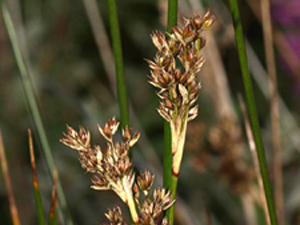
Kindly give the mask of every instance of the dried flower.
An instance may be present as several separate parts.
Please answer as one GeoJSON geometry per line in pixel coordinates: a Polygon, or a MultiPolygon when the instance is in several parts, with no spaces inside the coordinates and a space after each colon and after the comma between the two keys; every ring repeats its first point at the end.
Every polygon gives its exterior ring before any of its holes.
{"type": "Polygon", "coordinates": [[[64,132],[63,136],[64,136],[60,141],[66,145],[76,150],[80,151],[84,151],[89,148],[90,148],[90,133],[83,128],[84,127],[79,126],[79,133],[77,133],[74,129],[67,125],[67,131],[66,135],[64,132]]]}
{"type": "Polygon", "coordinates": [[[70,146],[70,147],[79,151],[80,157],[79,161],[85,171],[95,174],[92,179],[92,188],[96,190],[112,190],[119,195],[120,198],[128,205],[134,222],[138,222],[138,215],[136,211],[136,208],[133,197],[132,189],[135,179],[135,175],[132,166],[132,162],[129,157],[129,149],[139,140],[139,132],[136,132],[132,137],[128,128],[123,131],[123,142],[121,143],[113,141],[113,137],[117,131],[119,124],[114,117],[106,122],[103,129],[99,124],[98,127],[100,134],[107,140],[105,151],[103,151],[99,145],[95,145],[92,149],[90,146],[90,133],[81,127],[78,133],[73,129],[67,125],[67,133],[60,141],[64,144],[70,146]]]}
{"type": "Polygon", "coordinates": [[[203,66],[204,58],[199,52],[205,45],[205,40],[203,36],[203,30],[210,28],[214,20],[214,16],[211,16],[209,11],[201,18],[197,14],[192,18],[184,18],[184,27],[172,26],[172,34],[167,34],[157,31],[152,33],[152,40],[158,51],[153,61],[147,60],[150,70],[149,83],[161,90],[157,93],[161,100],[158,111],[161,116],[170,123],[172,136],[173,174],[177,176],[179,173],[186,133],[187,122],[193,120],[198,114],[198,106],[194,105],[198,97],[198,94],[201,87],[200,83],[197,81],[196,76],[203,66]],[[175,62],[179,60],[181,65],[175,62]]]}
{"type": "Polygon", "coordinates": [[[148,170],[145,170],[143,174],[142,172],[141,175],[137,177],[137,182],[140,188],[143,192],[146,197],[148,197],[149,193],[149,191],[153,183],[154,178],[154,174],[153,177],[148,170]]]}
{"type": "Polygon", "coordinates": [[[108,120],[105,124],[103,129],[98,125],[99,132],[101,133],[101,134],[107,141],[112,142],[112,138],[113,136],[116,132],[119,126],[119,123],[117,123],[115,117],[112,117],[114,118],[108,120]]]}
{"type": "Polygon", "coordinates": [[[167,192],[165,188],[158,188],[154,190],[153,197],[152,199],[147,199],[142,202],[140,209],[140,223],[144,225],[155,224],[168,224],[168,220],[165,218],[163,218],[163,211],[164,211],[171,207],[174,203],[174,201],[172,197],[170,192],[167,192]]]}
{"type": "MultiPolygon", "coordinates": [[[[138,140],[140,135],[138,131],[132,136],[130,130],[127,126],[122,132],[122,143],[114,142],[113,138],[119,126],[119,124],[114,117],[106,122],[103,128],[98,125],[99,132],[106,140],[106,147],[104,151],[98,144],[91,148],[90,141],[90,133],[80,126],[79,133],[67,125],[67,133],[59,140],[64,144],[79,151],[81,165],[84,170],[93,174],[91,188],[98,190],[112,190],[128,205],[132,219],[135,224],[150,224],[146,222],[152,220],[151,224],[163,224],[168,224],[167,220],[162,218],[164,210],[168,209],[174,202],[172,195],[163,188],[159,188],[154,191],[152,201],[149,197],[150,188],[152,188],[154,177],[147,169],[135,180],[135,176],[131,159],[129,157],[129,150],[138,140]],[[139,198],[141,190],[147,198],[141,205],[139,198]]],[[[116,207],[105,215],[110,222],[103,224],[116,225],[126,225],[127,223],[123,221],[122,213],[120,207],[116,207]]]]}
{"type": "Polygon", "coordinates": [[[120,208],[121,207],[114,207],[113,210],[107,209],[109,210],[108,214],[106,213],[105,215],[108,219],[109,221],[110,222],[105,224],[114,225],[127,225],[127,224],[124,220],[123,222],[122,212],[120,208]]]}

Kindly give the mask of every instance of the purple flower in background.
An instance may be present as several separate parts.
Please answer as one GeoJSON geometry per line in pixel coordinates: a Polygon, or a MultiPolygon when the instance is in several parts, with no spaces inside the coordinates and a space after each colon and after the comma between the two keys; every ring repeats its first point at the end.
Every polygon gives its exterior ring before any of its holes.
{"type": "MultiPolygon", "coordinates": [[[[300,0],[271,0],[271,12],[273,20],[277,23],[284,35],[287,42],[290,46],[294,54],[298,58],[295,60],[300,61],[300,4],[300,0]]],[[[295,78],[296,74],[294,74],[286,61],[281,56],[280,58],[282,69],[295,78]]],[[[297,94],[300,94],[300,85],[299,78],[296,78],[295,86],[297,94]]]]}
{"type": "Polygon", "coordinates": [[[271,1],[272,7],[272,16],[273,18],[280,26],[289,28],[294,27],[298,27],[300,23],[300,12],[299,14],[300,6],[300,1],[298,0],[273,0],[271,1]]]}

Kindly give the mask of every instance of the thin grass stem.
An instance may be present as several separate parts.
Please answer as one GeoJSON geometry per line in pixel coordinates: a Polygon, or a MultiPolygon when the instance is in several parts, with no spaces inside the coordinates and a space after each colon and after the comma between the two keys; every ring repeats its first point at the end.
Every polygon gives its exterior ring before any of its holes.
{"type": "MultiPolygon", "coordinates": [[[[164,128],[164,176],[163,181],[164,187],[165,187],[170,190],[174,199],[175,199],[177,186],[178,177],[176,177],[172,176],[172,142],[171,131],[169,122],[165,121],[164,128]]],[[[178,5],[178,0],[169,0],[168,3],[168,10],[167,29],[170,34],[172,32],[171,25],[175,26],[177,25],[178,5]]],[[[170,209],[167,210],[166,215],[171,225],[175,224],[174,223],[174,206],[175,208],[174,204],[170,209]]]]}
{"type": "Polygon", "coordinates": [[[253,136],[253,132],[252,132],[249,120],[244,102],[241,96],[242,95],[238,95],[239,103],[242,110],[243,115],[244,119],[246,133],[250,150],[251,152],[253,162],[257,180],[259,188],[259,196],[263,204],[263,209],[265,213],[266,220],[268,225],[270,225],[270,219],[269,210],[268,210],[266,197],[264,194],[264,185],[262,179],[261,172],[260,174],[259,164],[255,142],[253,136]]]}
{"type": "Polygon", "coordinates": [[[10,212],[12,220],[13,225],[19,225],[21,224],[20,221],[17,208],[16,205],[16,203],[13,192],[11,181],[8,167],[7,162],[2,136],[2,133],[0,129],[0,156],[1,164],[4,180],[5,185],[8,197],[10,212]]]}
{"type": "Polygon", "coordinates": [[[170,24],[171,25],[175,26],[177,25],[178,15],[177,17],[178,13],[178,0],[169,0],[168,3],[168,12],[167,29],[170,34],[172,31],[170,24]]]}
{"type": "Polygon", "coordinates": [[[125,128],[129,123],[129,114],[127,98],[127,93],[124,74],[123,58],[122,51],[120,32],[118,18],[116,2],[115,0],[107,0],[108,4],[109,11],[110,29],[111,34],[113,51],[114,55],[115,63],[116,78],[117,84],[118,100],[120,111],[120,119],[122,128],[125,128]]]}
{"type": "MultiPolygon", "coordinates": [[[[172,179],[171,181],[172,173],[172,139],[171,134],[170,125],[168,121],[165,121],[164,124],[164,148],[163,169],[163,186],[170,190],[171,189],[171,185],[172,179]]],[[[167,213],[169,211],[168,209],[167,213]]]]}
{"type": "MultiPolygon", "coordinates": [[[[117,98],[117,89],[114,64],[114,59],[112,49],[109,43],[109,39],[107,33],[105,29],[103,20],[101,16],[101,13],[98,7],[96,0],[83,0],[88,18],[91,26],[95,41],[97,45],[99,54],[102,60],[103,65],[106,73],[112,90],[115,98],[117,98]]],[[[137,129],[140,131],[142,137],[136,145],[141,146],[148,149],[148,151],[144,151],[145,158],[149,159],[155,170],[156,177],[162,177],[161,173],[162,173],[161,163],[150,142],[147,138],[145,132],[140,124],[137,129]]],[[[135,120],[136,127],[139,123],[137,119],[136,112],[128,98],[128,104],[131,117],[136,119],[135,120]]]]}
{"type": "Polygon", "coordinates": [[[270,215],[270,220],[272,225],[277,225],[277,219],[271,191],[269,176],[265,154],[263,145],[261,135],[257,112],[255,102],[253,90],[252,83],[249,71],[244,40],[241,21],[239,14],[238,4],[236,0],[230,0],[230,5],[235,33],[236,42],[238,51],[239,58],[243,79],[244,86],[246,94],[248,109],[249,109],[250,119],[253,131],[254,138],[258,156],[259,161],[260,171],[264,185],[264,189],[267,201],[267,203],[270,215]]]}
{"type": "Polygon", "coordinates": [[[36,166],[34,152],[32,137],[31,131],[32,130],[28,129],[29,142],[30,158],[32,170],[33,185],[34,191],[35,199],[37,210],[38,220],[40,225],[45,225],[45,220],[43,210],[42,201],[38,179],[36,170],[36,166]]]}
{"type": "Polygon", "coordinates": [[[271,124],[272,136],[273,158],[273,163],[272,167],[273,171],[274,189],[275,202],[277,213],[278,221],[280,225],[283,225],[285,216],[284,209],[283,205],[284,205],[282,173],[282,144],[280,130],[280,122],[278,94],[276,72],[275,60],[273,44],[273,35],[271,21],[270,8],[270,4],[269,0],[261,0],[261,8],[263,31],[264,37],[265,53],[267,69],[269,76],[270,107],[271,124]]]}
{"type": "Polygon", "coordinates": [[[99,10],[96,0],[83,0],[83,2],[85,6],[86,13],[88,17],[89,21],[98,50],[100,56],[106,73],[110,83],[111,88],[115,96],[116,98],[117,96],[117,88],[115,72],[114,63],[114,59],[112,51],[107,33],[105,29],[104,23],[99,10]]]}
{"type": "MultiPolygon", "coordinates": [[[[2,0],[1,3],[2,14],[4,19],[4,21],[12,46],[17,65],[20,72],[21,77],[27,102],[37,131],[38,136],[42,146],[49,172],[53,178],[53,173],[55,166],[54,160],[51,151],[50,147],[45,130],[42,120],[38,105],[34,91],[34,87],[30,79],[28,69],[23,58],[22,54],[17,38],[16,32],[5,0],[2,0]]],[[[61,207],[64,213],[65,218],[68,225],[72,225],[73,223],[71,216],[68,209],[65,197],[63,190],[59,181],[57,188],[61,207]]]]}
{"type": "MultiPolygon", "coordinates": [[[[170,189],[173,199],[176,199],[176,195],[178,180],[178,176],[175,176],[171,174],[171,184],[170,189]]],[[[173,225],[174,223],[174,218],[175,204],[173,204],[173,206],[166,211],[166,215],[170,224],[173,225]]]]}

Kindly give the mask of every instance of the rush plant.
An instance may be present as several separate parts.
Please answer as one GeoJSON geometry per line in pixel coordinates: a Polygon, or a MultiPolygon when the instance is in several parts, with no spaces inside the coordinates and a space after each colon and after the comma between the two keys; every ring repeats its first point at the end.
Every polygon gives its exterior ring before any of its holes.
{"type": "MultiPolygon", "coordinates": [[[[154,180],[159,174],[152,174],[149,169],[143,168],[141,172],[135,171],[135,165],[132,155],[140,138],[140,131],[132,132],[129,121],[129,114],[127,94],[124,72],[122,47],[117,9],[115,0],[107,0],[112,51],[110,63],[114,63],[116,83],[111,82],[118,92],[114,94],[118,101],[119,113],[114,112],[118,117],[113,116],[103,125],[98,125],[98,130],[106,145],[92,144],[91,139],[91,132],[81,126],[76,130],[67,125],[66,131],[59,141],[79,153],[79,162],[84,171],[91,175],[91,189],[99,191],[112,190],[128,208],[128,213],[131,217],[129,222],[123,217],[126,213],[122,212],[120,205],[114,207],[105,214],[107,219],[103,224],[118,225],[132,224],[151,225],[174,225],[174,208],[178,200],[177,188],[185,146],[188,142],[186,140],[188,123],[195,119],[199,115],[197,102],[201,89],[201,84],[198,78],[205,61],[201,51],[206,44],[205,32],[214,24],[215,17],[208,11],[202,15],[195,14],[190,18],[183,18],[183,25],[177,25],[178,0],[169,0],[167,32],[156,30],[152,32],[151,39],[156,50],[153,59],[146,59],[149,68],[148,81],[156,90],[159,101],[157,111],[164,121],[163,183],[162,187],[155,187],[154,180]]],[[[263,198],[265,213],[264,217],[269,225],[284,224],[276,221],[284,221],[283,203],[278,202],[279,209],[274,207],[268,170],[251,80],[247,60],[241,21],[239,14],[239,8],[236,0],[230,0],[230,4],[237,46],[251,124],[253,130],[248,126],[249,137],[253,134],[254,138],[249,138],[255,166],[257,178],[261,191],[249,205],[248,200],[252,198],[251,194],[255,193],[256,184],[251,169],[245,166],[245,162],[240,151],[244,145],[236,118],[230,117],[218,118],[219,122],[218,126],[210,129],[207,141],[212,149],[215,147],[215,154],[223,155],[217,160],[221,161],[221,174],[235,190],[241,190],[246,193],[242,199],[248,219],[247,223],[252,224],[256,203],[263,198]],[[237,143],[241,147],[236,150],[237,143]],[[217,150],[223,148],[223,152],[217,150]]],[[[8,5],[8,0],[0,0],[2,16],[12,48],[23,86],[27,104],[31,114],[35,128],[36,134],[40,142],[49,172],[54,181],[48,224],[57,224],[62,217],[57,213],[62,211],[64,223],[70,225],[74,224],[60,181],[56,172],[56,167],[40,111],[35,86],[32,82],[32,69],[26,62],[24,53],[21,49],[16,31],[8,5]]],[[[37,177],[31,132],[29,132],[30,139],[31,161],[33,172],[33,180],[39,224],[45,224],[42,200],[37,177]]],[[[4,171],[10,199],[13,195],[8,173],[6,159],[0,131],[0,145],[1,163],[4,171]]],[[[93,9],[98,5],[96,1],[83,0],[91,11],[89,17],[97,21],[100,17],[93,17],[93,9]]],[[[20,224],[18,215],[12,213],[13,224],[20,224]]],[[[11,212],[17,211],[14,200],[10,200],[11,212]]],[[[203,134],[194,132],[196,140],[203,134]]],[[[108,40],[105,47],[111,48],[108,40]]],[[[207,224],[212,224],[208,217],[207,224]]],[[[100,26],[94,26],[96,31],[100,26]]],[[[109,54],[102,54],[108,58],[109,54]]],[[[204,157],[208,164],[208,157],[204,157]]],[[[99,36],[94,32],[95,38],[99,36]]],[[[68,45],[66,49],[73,47],[68,45]]],[[[283,169],[278,165],[279,170],[283,169]]]]}
{"type": "MultiPolygon", "coordinates": [[[[150,192],[153,182],[154,176],[147,170],[135,179],[132,160],[129,155],[130,150],[139,139],[139,131],[132,135],[127,125],[122,131],[122,143],[114,142],[113,138],[118,129],[119,124],[114,117],[106,122],[103,128],[98,125],[99,131],[106,141],[106,147],[102,148],[98,145],[92,147],[90,141],[90,132],[81,127],[78,132],[67,125],[67,132],[60,141],[64,144],[78,151],[80,156],[80,164],[85,171],[94,174],[91,188],[98,190],[113,190],[122,200],[128,206],[132,220],[136,224],[173,224],[173,213],[167,217],[164,217],[164,211],[170,208],[174,203],[179,172],[183,154],[187,128],[187,123],[197,117],[199,108],[196,104],[201,86],[197,76],[203,66],[204,58],[199,51],[205,46],[204,30],[209,29],[214,22],[214,18],[209,11],[202,17],[196,15],[191,18],[184,18],[184,27],[172,26],[172,33],[165,33],[158,31],[152,32],[152,40],[157,50],[153,61],[147,60],[150,70],[149,83],[159,89],[158,96],[160,100],[159,113],[170,125],[172,145],[172,164],[170,169],[167,164],[165,169],[172,171],[172,181],[170,190],[163,188],[156,188],[150,197],[150,192]],[[144,196],[144,201],[139,199],[142,192],[144,196]]],[[[117,206],[106,215],[111,224],[124,224],[121,209],[117,206]]]]}

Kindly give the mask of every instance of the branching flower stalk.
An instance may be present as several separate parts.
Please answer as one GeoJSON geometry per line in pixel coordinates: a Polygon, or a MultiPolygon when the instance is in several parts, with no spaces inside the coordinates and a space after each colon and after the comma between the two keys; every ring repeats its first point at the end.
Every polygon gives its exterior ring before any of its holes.
{"type": "MultiPolygon", "coordinates": [[[[172,140],[172,153],[173,157],[172,168],[173,179],[172,180],[171,192],[163,188],[158,188],[154,190],[152,195],[150,195],[154,177],[148,170],[141,172],[141,175],[136,178],[133,168],[133,163],[129,156],[130,148],[134,146],[138,140],[140,135],[138,131],[132,136],[130,130],[127,126],[122,130],[122,143],[113,140],[119,126],[119,124],[114,117],[106,122],[103,128],[98,125],[99,132],[106,139],[106,146],[104,150],[98,145],[91,146],[90,139],[90,132],[80,126],[79,133],[69,126],[67,126],[67,133],[59,140],[64,144],[78,151],[80,156],[79,160],[83,169],[88,172],[94,174],[92,178],[92,188],[96,190],[113,190],[129,208],[132,220],[135,224],[150,225],[166,225],[173,224],[173,216],[168,216],[169,220],[164,216],[164,212],[174,204],[174,200],[176,193],[177,179],[179,174],[185,141],[186,136],[187,122],[193,120],[198,114],[198,107],[195,103],[198,97],[201,86],[196,77],[197,73],[201,70],[204,60],[203,56],[199,53],[206,43],[203,35],[203,31],[211,27],[215,18],[208,11],[203,18],[197,15],[189,19],[185,18],[183,27],[176,26],[172,26],[172,34],[157,31],[152,33],[152,41],[158,50],[155,57],[154,61],[147,60],[151,70],[150,83],[161,90],[157,93],[161,100],[158,112],[170,125],[172,140]],[[142,192],[144,197],[140,198],[142,192]]],[[[107,224],[114,225],[127,224],[123,219],[120,207],[116,207],[105,215],[109,221],[107,224]]]]}
{"type": "Polygon", "coordinates": [[[149,83],[160,89],[158,95],[161,101],[158,111],[163,118],[170,123],[172,142],[172,156],[173,154],[172,175],[178,177],[180,169],[186,135],[187,123],[197,117],[198,113],[198,105],[195,106],[201,86],[196,77],[197,73],[201,70],[204,62],[204,57],[200,54],[200,50],[205,46],[205,39],[203,35],[203,31],[211,27],[214,21],[214,16],[211,16],[209,11],[201,18],[198,14],[191,18],[184,18],[184,27],[172,26],[172,33],[163,33],[159,31],[153,32],[152,36],[152,40],[158,51],[153,61],[147,60],[150,68],[150,79],[149,83]]]}
{"type": "MultiPolygon", "coordinates": [[[[184,146],[186,137],[187,123],[197,117],[198,113],[198,105],[195,106],[201,86],[196,77],[197,73],[201,70],[204,62],[204,57],[200,54],[200,50],[205,46],[205,39],[203,35],[203,31],[211,27],[214,21],[214,16],[211,16],[209,11],[201,18],[198,14],[191,18],[184,18],[184,27],[172,26],[172,33],[163,33],[159,31],[153,32],[152,36],[152,40],[158,51],[155,56],[154,61],[147,60],[150,70],[149,83],[161,90],[157,93],[161,100],[158,110],[159,114],[170,123],[172,151],[172,175],[170,188],[173,198],[175,198],[180,167],[183,155],[184,146]]],[[[173,224],[174,216],[174,206],[166,213],[171,224],[173,224]]],[[[170,165],[163,165],[168,167],[170,165]]]]}
{"type": "MultiPolygon", "coordinates": [[[[104,150],[98,145],[91,147],[90,138],[90,132],[81,127],[78,132],[69,126],[67,126],[67,132],[60,140],[62,143],[78,151],[80,156],[79,160],[83,169],[88,172],[94,174],[92,178],[92,184],[91,188],[97,190],[113,190],[129,208],[132,219],[135,224],[140,224],[147,225],[151,224],[156,225],[169,225],[168,220],[163,217],[163,212],[172,206],[174,201],[170,193],[164,188],[158,188],[154,190],[152,198],[150,196],[150,190],[152,186],[154,177],[148,170],[144,171],[135,180],[135,174],[133,171],[133,163],[129,156],[130,148],[136,144],[140,136],[138,131],[132,136],[128,127],[122,130],[122,143],[114,142],[113,138],[118,129],[119,124],[114,117],[106,122],[104,127],[98,126],[99,131],[106,141],[106,146],[104,150]],[[144,193],[144,200],[140,201],[140,192],[144,193]]],[[[109,211],[106,216],[110,222],[106,224],[114,225],[127,224],[123,219],[121,210],[118,206],[109,211]]]]}

